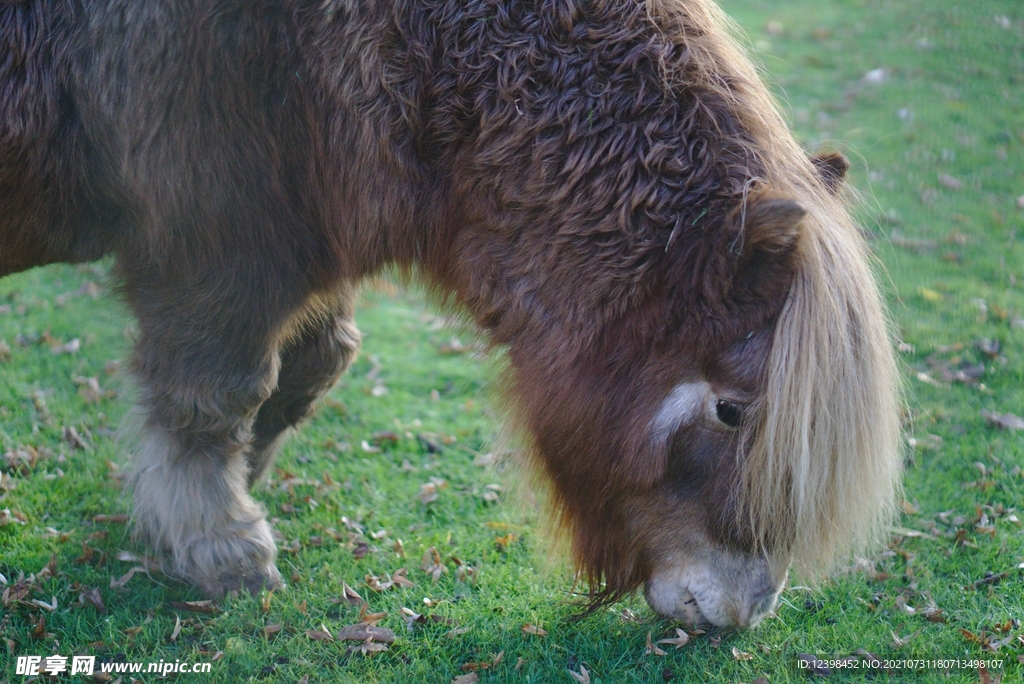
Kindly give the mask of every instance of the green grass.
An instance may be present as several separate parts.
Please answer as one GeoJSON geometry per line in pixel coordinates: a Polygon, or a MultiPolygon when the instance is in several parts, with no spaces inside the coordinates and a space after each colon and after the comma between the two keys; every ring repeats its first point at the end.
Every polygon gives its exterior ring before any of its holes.
{"type": "MultiPolygon", "coordinates": [[[[122,524],[94,522],[94,516],[128,513],[119,478],[128,446],[116,440],[132,390],[117,361],[127,358],[131,325],[100,267],[50,267],[0,281],[0,337],[11,346],[10,360],[0,360],[0,453],[31,446],[39,456],[31,466],[3,469],[0,503],[16,519],[0,527],[0,569],[10,585],[54,562],[55,576],[38,578],[27,600],[58,601],[54,612],[21,601],[0,607],[0,649],[6,650],[0,681],[16,682],[13,656],[87,653],[105,659],[213,661],[211,674],[178,677],[183,681],[448,682],[467,664],[504,654],[500,663],[480,675],[483,682],[573,682],[567,670],[587,666],[593,682],[722,681],[805,681],[791,664],[797,653],[846,655],[859,648],[889,656],[1001,658],[1007,666],[1003,681],[1020,681],[1024,642],[1014,641],[990,655],[962,632],[1008,637],[1024,631],[1014,620],[1024,618],[1024,532],[1009,516],[1024,518],[1024,432],[1000,431],[987,425],[982,410],[1024,415],[1024,213],[1014,202],[1024,194],[1024,11],[1015,1],[733,0],[724,6],[744,28],[776,85],[795,130],[810,149],[836,145],[854,161],[849,182],[862,193],[858,210],[873,239],[900,338],[913,349],[902,354],[907,388],[907,433],[918,445],[909,452],[903,527],[927,534],[900,537],[874,557],[875,571],[844,574],[815,591],[793,586],[785,591],[776,616],[750,632],[703,635],[663,657],[644,654],[645,637],[663,638],[674,625],[653,615],[638,597],[574,622],[571,569],[549,559],[536,508],[508,494],[488,502],[488,483],[514,487],[519,476],[474,464],[493,447],[501,416],[488,386],[502,360],[440,352],[454,334],[469,344],[472,338],[442,326],[418,295],[368,291],[357,317],[366,337],[362,355],[314,417],[285,447],[271,481],[257,490],[282,538],[279,564],[289,589],[271,596],[227,598],[212,615],[178,610],[170,602],[202,599],[196,591],[158,575],[135,574],[122,589],[110,585],[139,562],[119,560],[120,551],[137,553],[122,524]],[[399,637],[387,653],[347,655],[345,643],[312,640],[306,631],[338,628],[358,620],[358,608],[341,601],[344,582],[354,587],[399,637]],[[363,579],[404,568],[416,586],[374,593],[363,579]],[[447,568],[435,584],[420,564],[433,546],[447,568]],[[445,619],[406,629],[402,607],[445,619]],[[436,502],[423,504],[418,495],[431,477],[446,481],[436,502]],[[371,454],[361,446],[385,430],[398,437],[371,454]],[[49,346],[78,338],[80,351],[53,355],[49,346]],[[97,378],[102,394],[91,397],[74,378],[97,378]],[[106,614],[78,597],[98,587],[106,614]],[[76,449],[63,435],[72,426],[89,446],[76,449]],[[972,588],[987,573],[1010,573],[998,583],[972,588]],[[934,602],[946,622],[927,621],[922,610],[934,602]],[[74,292],[90,281],[99,287],[99,298],[74,292]],[[917,636],[900,649],[893,646],[893,633],[917,636]],[[526,623],[543,626],[547,636],[523,635],[526,623]],[[886,69],[880,83],[864,82],[866,72],[886,69]],[[978,530],[978,513],[985,513],[992,531],[978,530]],[[371,547],[359,560],[352,551],[359,541],[371,547]],[[998,342],[998,352],[986,354],[979,341],[998,342]],[[517,539],[502,547],[495,540],[512,532],[517,539]],[[265,625],[282,625],[281,632],[266,638],[265,625]],[[460,574],[453,556],[474,569],[460,574]],[[753,657],[736,661],[733,649],[753,657]]],[[[979,682],[974,670],[880,674],[873,681],[979,682]]],[[[862,681],[864,674],[841,672],[828,681],[862,681]]]]}

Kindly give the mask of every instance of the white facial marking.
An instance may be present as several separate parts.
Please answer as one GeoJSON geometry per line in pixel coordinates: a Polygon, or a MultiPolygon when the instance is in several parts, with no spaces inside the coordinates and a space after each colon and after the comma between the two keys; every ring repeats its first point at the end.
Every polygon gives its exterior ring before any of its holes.
{"type": "Polygon", "coordinates": [[[652,421],[651,428],[655,439],[664,443],[680,426],[690,424],[704,415],[707,409],[708,403],[712,397],[709,383],[702,381],[680,383],[676,386],[662,403],[661,407],[652,421]]]}

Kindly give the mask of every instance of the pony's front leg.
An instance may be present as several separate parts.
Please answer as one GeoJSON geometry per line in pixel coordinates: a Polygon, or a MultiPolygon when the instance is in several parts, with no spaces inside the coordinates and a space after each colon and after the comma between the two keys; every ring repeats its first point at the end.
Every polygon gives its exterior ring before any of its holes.
{"type": "Polygon", "coordinates": [[[139,317],[139,334],[133,366],[140,386],[139,406],[143,432],[134,457],[133,483],[135,534],[167,557],[167,573],[195,584],[212,597],[245,587],[252,592],[282,584],[275,564],[276,546],[263,509],[248,494],[250,468],[247,459],[256,415],[277,384],[280,363],[275,341],[280,318],[272,315],[271,300],[259,298],[260,287],[238,288],[236,283],[173,284],[166,287],[143,286],[128,292],[139,317]]]}

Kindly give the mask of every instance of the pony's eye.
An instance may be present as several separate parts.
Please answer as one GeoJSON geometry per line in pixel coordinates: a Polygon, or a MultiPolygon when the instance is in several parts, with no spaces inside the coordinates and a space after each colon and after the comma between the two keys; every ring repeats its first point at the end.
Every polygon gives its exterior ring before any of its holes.
{"type": "Polygon", "coordinates": [[[731,428],[737,428],[741,422],[742,414],[742,408],[739,404],[725,400],[718,400],[716,404],[716,412],[718,420],[725,425],[731,428]]]}

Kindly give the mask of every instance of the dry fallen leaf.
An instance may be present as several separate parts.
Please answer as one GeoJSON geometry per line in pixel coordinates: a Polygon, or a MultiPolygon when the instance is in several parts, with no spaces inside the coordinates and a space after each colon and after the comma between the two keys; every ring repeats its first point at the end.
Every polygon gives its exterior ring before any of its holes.
{"type": "Polygon", "coordinates": [[[1024,430],[1024,419],[1010,413],[1001,414],[983,410],[981,414],[990,426],[1000,429],[1011,430],[1024,430]]]}
{"type": "Polygon", "coordinates": [[[175,642],[181,631],[182,623],[179,616],[176,615],[175,625],[169,639],[172,643],[175,642]]]}
{"type": "Polygon", "coordinates": [[[938,173],[938,181],[944,188],[956,191],[962,190],[964,187],[964,183],[960,179],[944,173],[938,173]]]}
{"type": "Polygon", "coordinates": [[[367,574],[364,579],[366,585],[372,590],[377,592],[381,592],[385,591],[393,586],[393,582],[389,579],[382,582],[379,577],[371,574],[367,574]]]}
{"type": "Polygon", "coordinates": [[[740,651],[736,647],[732,647],[732,653],[733,659],[737,661],[748,661],[753,659],[753,655],[749,653],[740,651]]]}
{"type": "Polygon", "coordinates": [[[667,652],[661,649],[655,645],[652,639],[652,633],[649,631],[646,639],[645,652],[646,655],[666,656],[667,652]]]}
{"type": "Polygon", "coordinates": [[[353,644],[346,649],[346,653],[354,653],[358,652],[367,655],[378,652],[388,651],[389,649],[386,644],[367,641],[357,645],[353,644]]]}
{"type": "Polygon", "coordinates": [[[83,589],[79,595],[79,602],[84,603],[86,602],[93,606],[99,613],[106,613],[106,609],[100,592],[98,587],[97,587],[83,589]]]}
{"type": "Polygon", "coordinates": [[[523,634],[527,635],[546,636],[547,634],[546,630],[536,625],[527,623],[522,626],[522,630],[523,634]]]}
{"type": "Polygon", "coordinates": [[[569,674],[574,680],[580,684],[591,684],[590,674],[585,666],[581,665],[579,674],[569,669],[569,674]]]}
{"type": "Polygon", "coordinates": [[[114,515],[98,514],[93,517],[93,522],[98,523],[127,523],[130,517],[126,515],[114,515]]]}
{"type": "Polygon", "coordinates": [[[50,603],[45,602],[37,599],[32,599],[30,603],[38,607],[51,612],[55,611],[57,608],[57,600],[55,596],[53,596],[50,603]]]}
{"type": "Polygon", "coordinates": [[[407,571],[405,568],[401,568],[392,575],[391,579],[394,585],[404,588],[411,588],[415,586],[414,582],[408,579],[407,575],[407,571]]]}
{"type": "Polygon", "coordinates": [[[469,673],[457,676],[451,680],[451,684],[478,684],[479,680],[479,676],[474,672],[469,672],[469,673]]]}
{"type": "Polygon", "coordinates": [[[356,641],[390,643],[394,642],[395,638],[394,632],[389,629],[361,623],[342,627],[338,632],[335,638],[340,641],[356,641]]]}
{"type": "Polygon", "coordinates": [[[443,564],[439,553],[435,547],[430,547],[424,555],[421,565],[422,570],[430,575],[434,583],[438,582],[441,575],[447,572],[447,567],[443,564]]]}
{"type": "Polygon", "coordinates": [[[384,612],[370,613],[366,612],[366,604],[364,604],[359,616],[360,623],[372,626],[376,626],[379,621],[387,617],[388,613],[384,612]]]}
{"type": "Polygon", "coordinates": [[[465,672],[485,670],[495,667],[503,660],[504,654],[504,650],[495,655],[488,661],[472,662],[466,663],[461,666],[461,669],[465,672]]]}
{"type": "Polygon", "coordinates": [[[335,639],[323,624],[321,630],[310,630],[306,632],[306,636],[312,640],[321,641],[331,641],[335,639]]]}
{"type": "Polygon", "coordinates": [[[437,478],[431,478],[430,482],[422,484],[417,498],[424,504],[429,504],[439,500],[439,491],[447,487],[447,481],[437,478]]]}
{"type": "Polygon", "coordinates": [[[132,578],[137,572],[141,572],[145,573],[148,569],[144,566],[135,566],[128,570],[125,574],[118,578],[111,578],[110,583],[110,589],[119,589],[124,587],[132,578]]]}
{"type": "Polygon", "coordinates": [[[922,610],[922,614],[928,621],[936,623],[945,623],[946,621],[942,609],[932,604],[931,604],[922,610]]]}
{"type": "Polygon", "coordinates": [[[891,646],[897,649],[901,648],[919,635],[923,629],[922,627],[913,633],[905,637],[900,637],[897,632],[893,631],[891,632],[893,639],[891,646]]]}
{"type": "Polygon", "coordinates": [[[518,537],[515,533],[511,532],[503,536],[495,537],[495,545],[499,551],[505,551],[510,546],[517,541],[518,537]]]}
{"type": "Polygon", "coordinates": [[[186,612],[215,613],[219,611],[219,607],[211,600],[206,600],[202,601],[186,601],[182,602],[174,601],[168,602],[172,608],[186,612]]]}
{"type": "Polygon", "coordinates": [[[676,637],[663,639],[657,641],[656,644],[663,644],[674,645],[676,649],[680,648],[688,643],[690,636],[683,630],[676,627],[676,637]]]}

